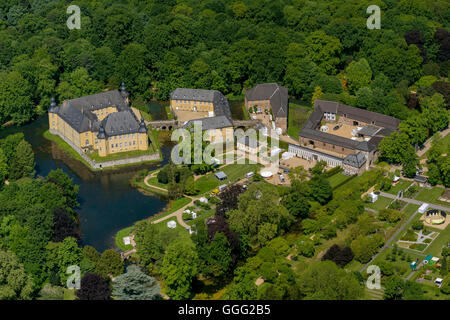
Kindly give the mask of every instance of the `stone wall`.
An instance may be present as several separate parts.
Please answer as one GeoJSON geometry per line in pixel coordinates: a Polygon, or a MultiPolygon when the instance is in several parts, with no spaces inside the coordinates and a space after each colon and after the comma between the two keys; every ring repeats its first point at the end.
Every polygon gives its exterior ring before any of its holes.
{"type": "Polygon", "coordinates": [[[159,152],[157,152],[150,154],[131,158],[127,158],[108,161],[101,162],[97,162],[88,157],[84,152],[68,139],[59,132],[52,129],[48,130],[52,134],[57,135],[65,141],[73,149],[89,164],[91,168],[97,169],[108,168],[120,165],[139,163],[141,162],[148,161],[160,160],[160,156],[159,152]]]}

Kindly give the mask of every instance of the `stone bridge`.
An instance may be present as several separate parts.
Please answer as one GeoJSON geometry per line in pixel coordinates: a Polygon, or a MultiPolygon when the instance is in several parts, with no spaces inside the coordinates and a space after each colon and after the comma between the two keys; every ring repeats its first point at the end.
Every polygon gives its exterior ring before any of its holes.
{"type": "MultiPolygon", "coordinates": [[[[173,130],[179,128],[183,126],[183,122],[178,121],[174,120],[157,120],[153,121],[147,121],[145,122],[147,126],[151,125],[152,129],[161,130],[169,130],[167,131],[173,130]]],[[[260,122],[257,120],[233,120],[233,126],[236,128],[240,127],[243,128],[248,128],[250,127],[254,128],[260,122]]]]}
{"type": "Polygon", "coordinates": [[[162,130],[167,130],[169,131],[177,128],[182,127],[182,124],[175,120],[157,120],[153,121],[147,121],[145,122],[147,126],[149,125],[153,128],[151,129],[162,130]]]}
{"type": "Polygon", "coordinates": [[[257,120],[233,120],[233,125],[235,128],[242,127],[247,128],[252,127],[252,128],[256,127],[257,124],[261,122],[257,120]]]}

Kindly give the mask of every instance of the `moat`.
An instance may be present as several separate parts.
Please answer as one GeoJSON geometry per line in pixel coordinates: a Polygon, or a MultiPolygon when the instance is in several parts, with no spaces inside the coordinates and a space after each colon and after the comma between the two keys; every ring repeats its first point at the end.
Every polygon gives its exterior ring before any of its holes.
{"type": "Polygon", "coordinates": [[[27,141],[32,145],[35,156],[37,176],[45,176],[52,170],[60,168],[72,178],[75,184],[79,185],[79,200],[80,206],[76,209],[79,213],[83,244],[92,246],[101,251],[114,247],[114,236],[119,230],[131,225],[135,222],[154,215],[160,211],[167,205],[167,201],[157,196],[144,195],[135,188],[131,186],[129,180],[140,170],[144,168],[150,169],[158,167],[167,163],[171,146],[162,146],[163,161],[159,163],[136,166],[111,171],[93,172],[80,162],[73,159],[63,152],[52,142],[45,139],[42,134],[48,127],[48,117],[44,115],[30,124],[19,127],[9,127],[0,131],[0,138],[18,132],[23,132],[27,141]]]}
{"type": "MultiPolygon", "coordinates": [[[[60,168],[72,178],[75,184],[79,185],[79,200],[80,206],[76,209],[79,214],[83,244],[92,246],[101,251],[115,247],[114,236],[120,230],[131,225],[137,221],[153,216],[165,208],[168,201],[156,195],[145,195],[130,185],[130,179],[141,169],[155,169],[166,164],[170,155],[171,145],[161,145],[163,159],[160,163],[133,166],[112,170],[93,172],[80,162],[72,158],[58,148],[56,144],[44,138],[43,134],[48,128],[48,122],[47,113],[36,120],[26,125],[18,127],[12,126],[0,130],[0,138],[19,132],[23,132],[27,141],[32,145],[35,156],[37,176],[45,176],[52,170],[60,168]]],[[[164,112],[164,103],[152,102],[149,107],[153,119],[157,120],[168,118],[164,112]]],[[[243,101],[233,101],[230,105],[233,119],[243,119],[242,108],[243,101]]]]}

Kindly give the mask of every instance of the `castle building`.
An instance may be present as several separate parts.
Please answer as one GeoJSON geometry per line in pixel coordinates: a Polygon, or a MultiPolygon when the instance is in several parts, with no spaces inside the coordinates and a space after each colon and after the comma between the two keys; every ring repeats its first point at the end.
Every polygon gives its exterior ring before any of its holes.
{"type": "Polygon", "coordinates": [[[245,106],[253,119],[258,119],[267,127],[271,129],[280,128],[282,132],[286,132],[287,128],[288,104],[288,89],[280,86],[275,83],[267,83],[263,84],[259,84],[245,92],[245,106]]]}
{"type": "Polygon", "coordinates": [[[325,161],[329,167],[341,166],[346,174],[359,174],[368,168],[378,157],[378,146],[382,139],[398,129],[400,121],[396,118],[330,101],[315,100],[315,108],[299,133],[299,144],[290,144],[288,151],[306,160],[325,161]]]}
{"type": "Polygon", "coordinates": [[[104,92],[74,99],[66,100],[58,107],[53,98],[48,112],[50,133],[58,135],[70,145],[79,152],[88,153],[98,152],[101,157],[122,152],[136,150],[147,150],[149,146],[149,142],[146,125],[143,119],[139,120],[139,115],[132,110],[129,105],[128,94],[123,83],[121,89],[104,92]]]}
{"type": "Polygon", "coordinates": [[[172,113],[176,116],[179,121],[187,121],[200,118],[220,116],[225,116],[231,119],[231,114],[229,104],[227,98],[220,92],[216,90],[193,89],[183,88],[176,88],[170,95],[170,106],[172,113]]]}

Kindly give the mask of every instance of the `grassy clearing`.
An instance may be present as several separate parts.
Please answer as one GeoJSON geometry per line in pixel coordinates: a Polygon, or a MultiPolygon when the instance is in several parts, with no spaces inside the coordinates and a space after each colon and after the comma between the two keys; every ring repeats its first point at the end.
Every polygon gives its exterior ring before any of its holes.
{"type": "Polygon", "coordinates": [[[412,182],[404,180],[400,180],[395,186],[392,186],[390,190],[386,192],[395,195],[397,195],[400,190],[404,190],[409,186],[413,183],[412,182]]]}
{"type": "Polygon", "coordinates": [[[423,188],[421,192],[419,192],[415,199],[421,201],[429,203],[437,203],[437,199],[445,192],[445,188],[436,187],[434,187],[430,189],[423,188]]]}
{"type": "Polygon", "coordinates": [[[445,230],[435,229],[436,228],[426,227],[430,230],[440,232],[440,233],[437,238],[436,237],[433,241],[425,251],[427,254],[431,254],[434,256],[441,256],[442,247],[446,246],[450,241],[450,227],[446,226],[448,227],[445,230]]]}
{"type": "Polygon", "coordinates": [[[410,263],[417,259],[422,260],[423,256],[418,254],[410,253],[409,251],[403,250],[401,248],[397,249],[404,251],[403,261],[401,255],[397,254],[395,261],[393,261],[386,258],[392,254],[393,249],[384,250],[373,262],[372,264],[376,265],[383,261],[386,261],[394,265],[398,275],[405,278],[413,271],[410,268],[410,263]]]}
{"type": "Polygon", "coordinates": [[[167,114],[167,118],[168,120],[172,120],[173,119],[173,115],[170,109],[170,106],[165,106],[166,114],[167,114]]]}
{"type": "Polygon", "coordinates": [[[385,197],[381,196],[378,196],[378,200],[376,202],[372,203],[367,203],[365,206],[367,207],[378,211],[387,207],[392,201],[392,199],[385,197]]]}
{"type": "Polygon", "coordinates": [[[350,176],[348,176],[341,173],[337,173],[329,178],[328,179],[332,188],[334,188],[342,183],[344,183],[344,181],[346,181],[352,177],[350,176]]]}
{"type": "Polygon", "coordinates": [[[308,118],[311,112],[306,106],[293,103],[289,103],[288,129],[287,132],[289,136],[296,139],[298,136],[298,134],[304,124],[308,118]]]}
{"type": "Polygon", "coordinates": [[[215,177],[214,173],[210,173],[200,178],[196,182],[196,184],[199,189],[199,194],[202,194],[208,192],[221,185],[230,183],[234,183],[240,179],[244,178],[245,174],[252,171],[257,173],[262,166],[261,164],[234,164],[230,164],[220,168],[219,170],[225,172],[227,179],[220,181],[215,177]]]}
{"type": "Polygon", "coordinates": [[[175,200],[171,200],[165,210],[158,214],[154,215],[151,219],[152,221],[155,220],[162,218],[174,212],[183,207],[191,202],[190,198],[183,197],[175,200]]]}
{"type": "Polygon", "coordinates": [[[134,230],[134,226],[130,226],[130,227],[123,229],[118,232],[117,233],[115,237],[115,242],[116,246],[122,250],[124,252],[128,251],[133,249],[132,245],[125,245],[123,241],[123,238],[129,236],[132,232],[134,230]]]}
{"type": "Polygon", "coordinates": [[[61,138],[59,136],[51,134],[47,129],[43,134],[44,138],[45,138],[56,143],[60,149],[67,153],[68,155],[84,164],[89,168],[92,170],[96,171],[99,169],[95,169],[90,166],[74,149],[61,138]]]}

